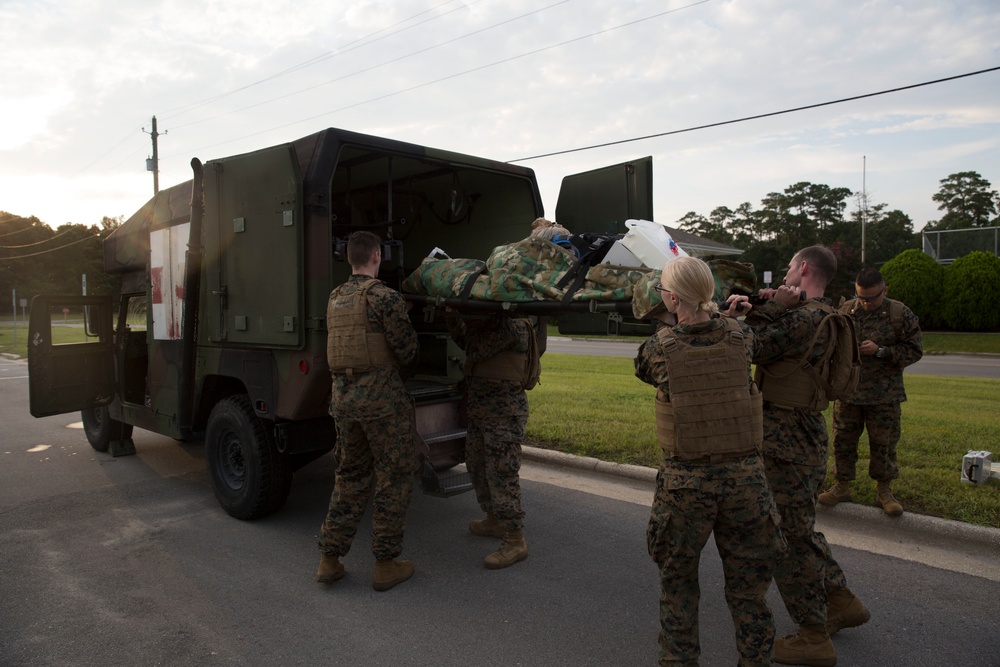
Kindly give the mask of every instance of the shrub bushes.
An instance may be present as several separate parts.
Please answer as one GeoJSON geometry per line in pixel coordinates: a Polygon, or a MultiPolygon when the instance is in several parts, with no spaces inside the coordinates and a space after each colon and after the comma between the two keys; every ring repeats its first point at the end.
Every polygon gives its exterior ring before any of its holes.
{"type": "MultiPolygon", "coordinates": [[[[910,249],[904,251],[884,264],[880,269],[888,288],[888,298],[902,301],[919,317],[922,330],[940,326],[945,323],[941,307],[942,303],[941,299],[944,280],[944,269],[938,262],[919,249],[910,249]]],[[[954,326],[949,321],[947,326],[954,326]]]]}
{"type": "Polygon", "coordinates": [[[942,295],[942,313],[946,319],[946,323],[950,328],[961,331],[990,331],[1000,328],[1000,258],[993,254],[980,251],[975,251],[957,259],[945,268],[942,295]]]}

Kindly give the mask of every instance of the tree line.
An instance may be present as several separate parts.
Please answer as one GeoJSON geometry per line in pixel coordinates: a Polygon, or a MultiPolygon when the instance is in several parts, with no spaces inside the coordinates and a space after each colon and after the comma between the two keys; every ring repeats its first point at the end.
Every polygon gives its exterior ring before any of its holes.
{"type": "Polygon", "coordinates": [[[19,318],[22,310],[18,304],[11,304],[15,294],[18,301],[26,299],[29,304],[32,297],[39,294],[67,295],[82,294],[83,275],[87,275],[87,294],[116,294],[119,290],[121,278],[105,273],[103,259],[103,239],[124,222],[122,217],[104,217],[99,225],[65,224],[54,229],[33,216],[26,218],[0,210],[0,317],[10,317],[16,305],[19,318]]]}
{"type": "MultiPolygon", "coordinates": [[[[747,201],[734,209],[721,205],[706,215],[691,211],[676,222],[682,230],[745,250],[738,261],[753,263],[762,284],[763,269],[775,271],[775,282],[780,280],[788,261],[799,248],[821,243],[831,248],[838,258],[838,275],[831,284],[829,296],[851,295],[854,289],[854,277],[865,266],[878,267],[908,249],[921,247],[921,233],[913,231],[913,222],[907,214],[884,203],[869,203],[865,193],[856,193],[847,188],[799,181],[780,192],[771,192],[762,199],[758,209],[747,201]],[[864,255],[862,259],[862,224],[864,220],[864,255]],[[853,199],[854,205],[849,213],[848,206],[853,199]]],[[[976,171],[954,173],[940,181],[940,189],[932,198],[944,213],[940,219],[928,222],[923,231],[995,226],[1000,224],[1000,194],[976,171]]]]}
{"type": "MultiPolygon", "coordinates": [[[[838,257],[839,271],[829,296],[853,294],[855,274],[865,265],[878,267],[909,248],[920,248],[920,234],[915,232],[909,215],[884,203],[868,204],[865,194],[827,185],[799,181],[782,191],[767,194],[756,209],[748,201],[733,209],[721,205],[705,215],[690,211],[678,221],[680,229],[745,250],[739,261],[753,263],[761,283],[765,269],[774,271],[779,281],[789,259],[800,248],[819,243],[829,246],[838,257]],[[862,218],[865,218],[865,258],[861,257],[862,218]],[[848,203],[853,200],[854,206],[848,213],[848,203]]],[[[117,294],[121,279],[103,272],[103,240],[124,221],[122,217],[104,217],[99,225],[65,224],[53,229],[35,217],[26,218],[0,211],[0,316],[10,316],[14,289],[18,299],[29,299],[37,294],[81,294],[83,274],[87,276],[87,294],[117,294]]],[[[986,179],[973,170],[952,174],[940,181],[940,189],[932,198],[944,213],[940,219],[926,224],[925,231],[1000,226],[1000,196],[986,179]]]]}

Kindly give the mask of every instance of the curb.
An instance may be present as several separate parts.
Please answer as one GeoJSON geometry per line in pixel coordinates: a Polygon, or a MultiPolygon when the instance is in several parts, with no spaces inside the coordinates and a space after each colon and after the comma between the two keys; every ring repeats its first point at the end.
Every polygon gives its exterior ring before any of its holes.
{"type": "Polygon", "coordinates": [[[641,481],[655,482],[657,469],[637,465],[608,462],[592,457],[578,456],[557,451],[527,446],[522,446],[522,458],[549,465],[573,468],[590,472],[596,472],[641,481]]]}
{"type": "MultiPolygon", "coordinates": [[[[1000,551],[1000,529],[906,512],[900,517],[888,517],[881,509],[852,503],[841,503],[833,509],[817,505],[817,521],[836,528],[881,538],[917,540],[925,545],[953,546],[956,541],[978,545],[993,552],[1000,551]]],[[[521,453],[524,459],[548,465],[572,468],[656,484],[657,469],[645,466],[607,462],[591,457],[584,457],[546,449],[524,446],[521,453]]]]}

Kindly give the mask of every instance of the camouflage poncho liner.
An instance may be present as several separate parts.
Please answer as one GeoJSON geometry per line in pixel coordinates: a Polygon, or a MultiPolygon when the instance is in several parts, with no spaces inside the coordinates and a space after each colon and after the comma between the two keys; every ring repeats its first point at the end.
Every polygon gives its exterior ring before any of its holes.
{"type": "MultiPolygon", "coordinates": [[[[467,298],[482,300],[520,302],[547,300],[562,301],[569,286],[560,286],[560,282],[576,266],[577,258],[572,251],[539,237],[530,237],[521,241],[496,247],[485,262],[475,259],[427,259],[402,283],[402,291],[411,294],[459,298],[468,288],[468,280],[474,280],[467,298]]],[[[572,301],[631,301],[634,316],[638,319],[649,318],[663,305],[656,287],[660,279],[660,270],[641,267],[625,267],[599,263],[589,268],[581,285],[572,295],[572,301]]],[[[726,299],[733,291],[748,294],[756,289],[756,278],[752,265],[725,260],[709,261],[716,279],[716,299],[726,299]]]]}

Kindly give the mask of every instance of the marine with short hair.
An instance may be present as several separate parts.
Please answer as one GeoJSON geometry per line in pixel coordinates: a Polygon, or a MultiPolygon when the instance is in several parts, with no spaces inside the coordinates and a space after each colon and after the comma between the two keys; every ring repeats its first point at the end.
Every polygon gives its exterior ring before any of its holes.
{"type": "Polygon", "coordinates": [[[900,436],[901,402],[906,400],[902,369],[923,357],[922,337],[918,319],[902,302],[887,298],[887,287],[881,273],[873,268],[865,268],[856,277],[856,298],[843,303],[841,310],[851,316],[856,329],[862,364],[860,381],[852,398],[836,401],[833,412],[835,476],[837,480],[829,490],[819,495],[819,502],[829,507],[851,499],[850,482],[855,480],[859,438],[867,429],[869,445],[869,476],[876,481],[876,499],[888,516],[900,516],[904,509],[892,494],[891,482],[899,476],[896,449],[900,436]]]}
{"type": "Polygon", "coordinates": [[[328,362],[332,375],[331,413],[336,421],[338,435],[335,483],[318,545],[322,556],[315,580],[329,584],[342,578],[345,570],[340,560],[350,549],[373,488],[372,551],[376,559],[372,586],[382,592],[410,578],[415,568],[410,560],[397,560],[402,551],[406,513],[411,499],[417,460],[413,435],[415,431],[414,406],[398,369],[412,363],[417,357],[417,335],[409,319],[407,304],[399,294],[376,279],[381,261],[381,239],[368,231],[356,231],[348,239],[347,252],[352,274],[348,281],[331,292],[327,308],[328,362]]]}
{"type": "Polygon", "coordinates": [[[749,313],[746,320],[757,336],[758,347],[754,356],[763,399],[764,436],[763,453],[768,482],[781,516],[781,530],[788,544],[788,556],[776,565],[774,577],[787,610],[799,628],[796,634],[775,640],[773,662],[784,664],[831,666],[836,663],[836,653],[830,637],[840,629],[867,623],[870,614],[858,598],[847,588],[846,576],[834,558],[823,534],[815,530],[816,500],[826,475],[828,436],[823,411],[827,406],[825,395],[801,367],[791,375],[768,372],[783,367],[806,356],[809,363],[819,360],[832,342],[827,332],[822,332],[808,350],[825,315],[833,309],[823,293],[836,272],[837,262],[832,252],[824,246],[811,246],[799,251],[790,261],[782,286],[759,291],[768,302],[749,313]]]}

